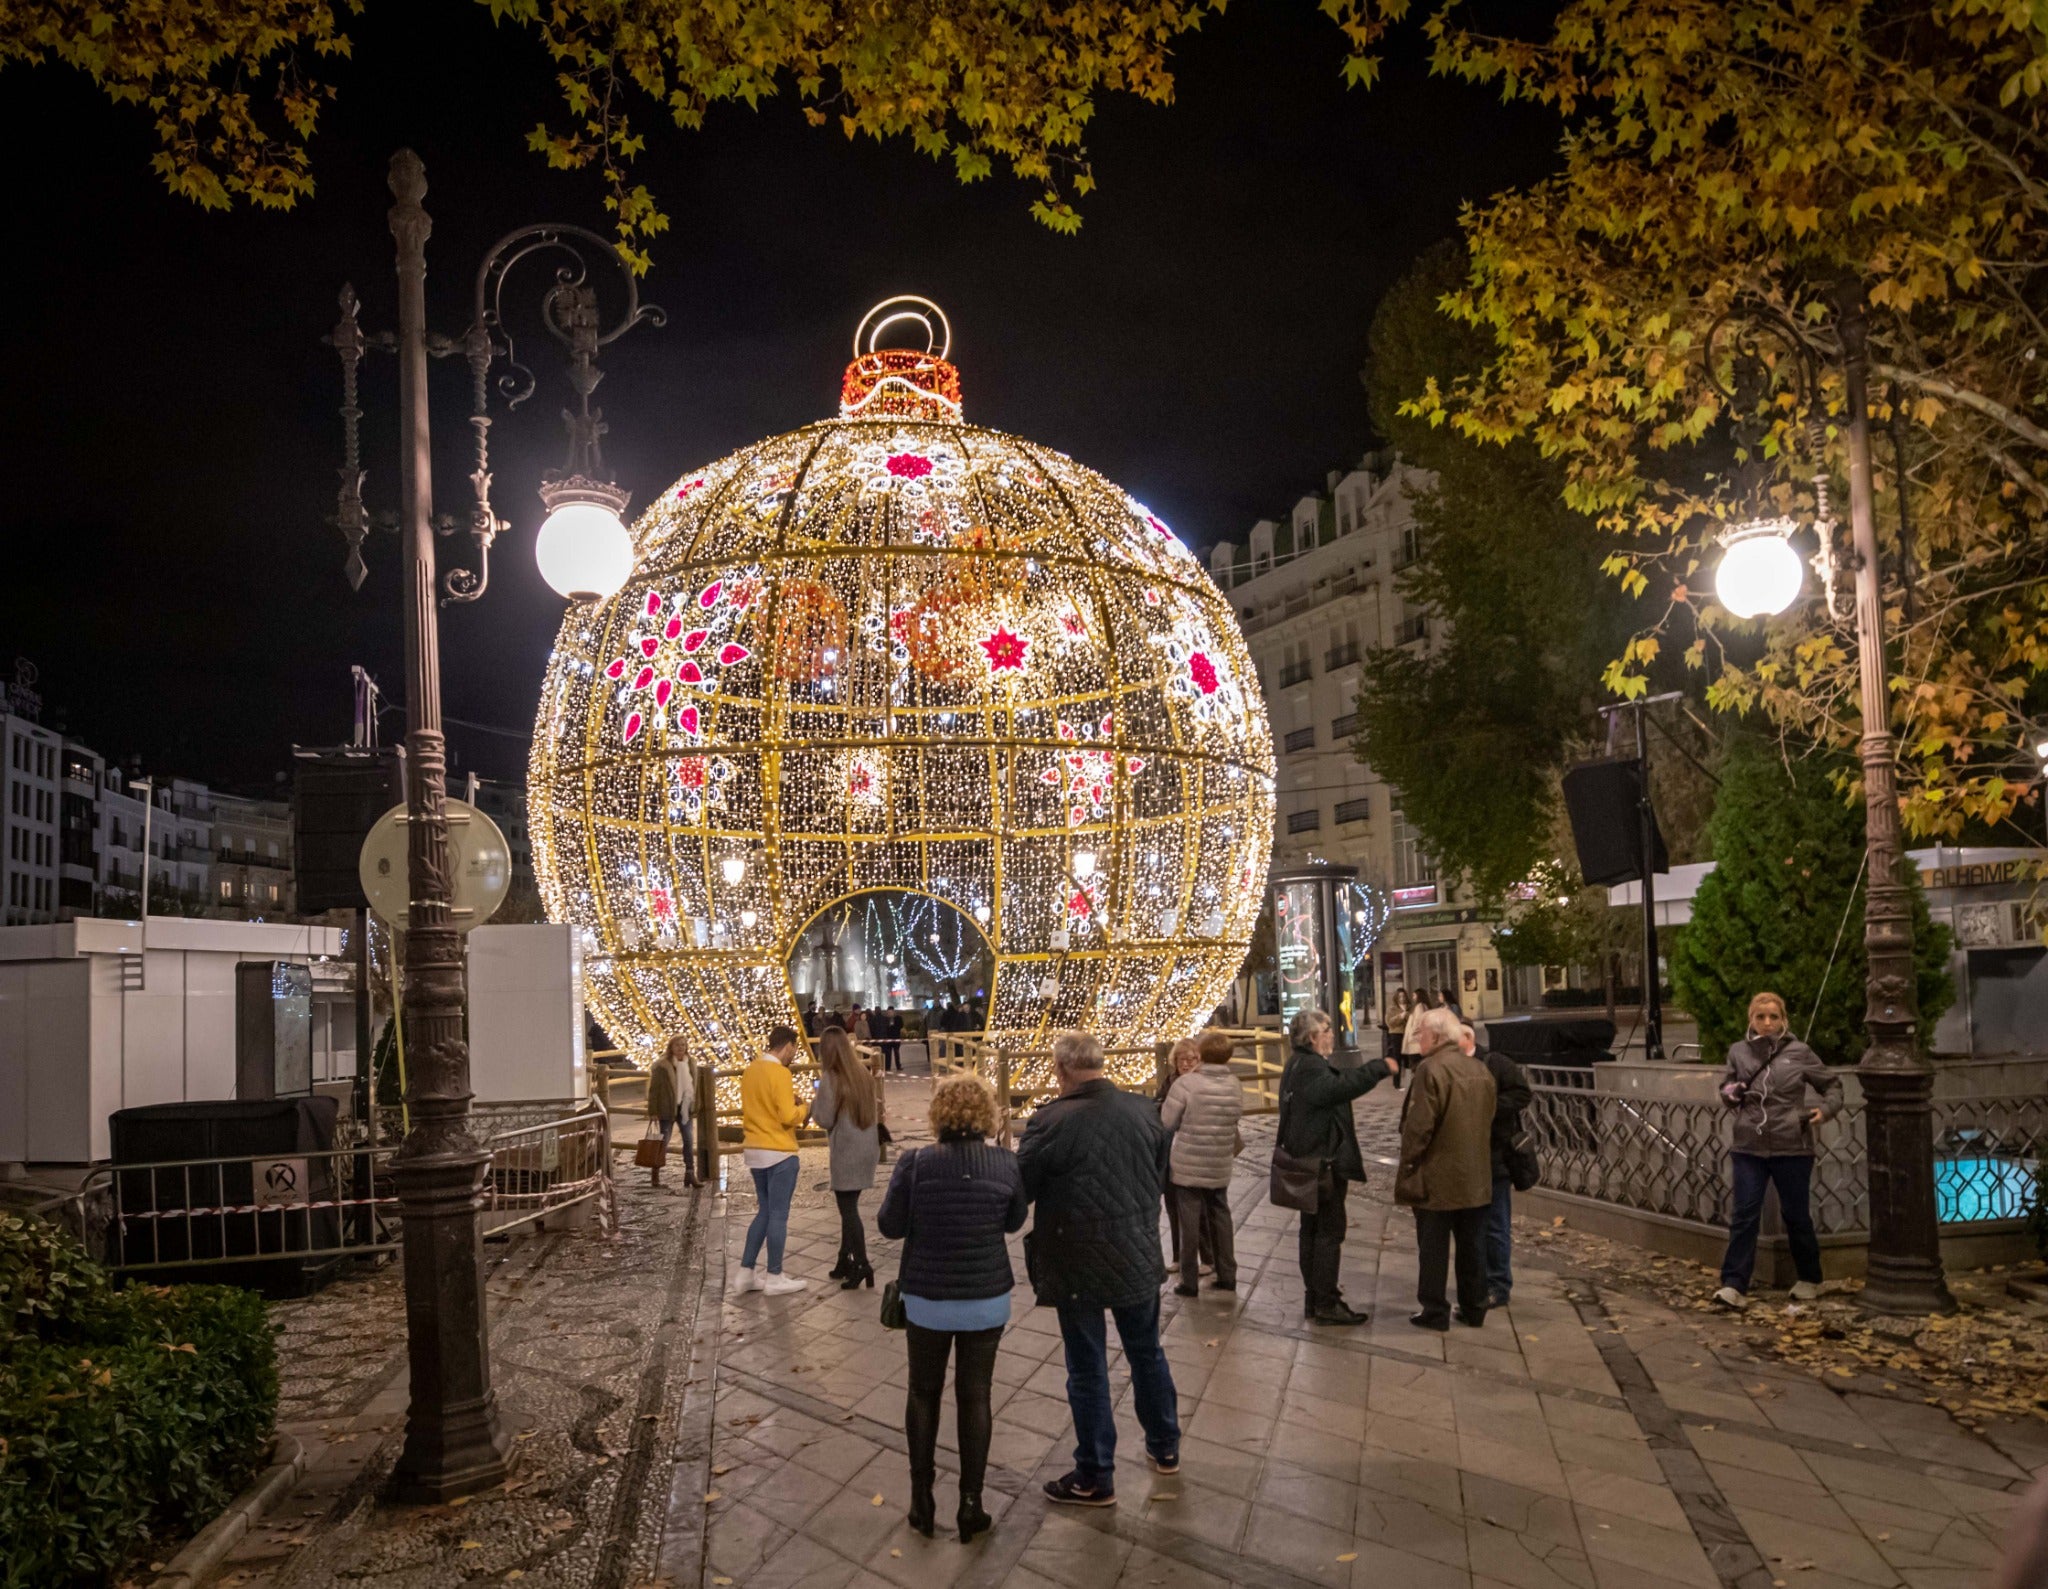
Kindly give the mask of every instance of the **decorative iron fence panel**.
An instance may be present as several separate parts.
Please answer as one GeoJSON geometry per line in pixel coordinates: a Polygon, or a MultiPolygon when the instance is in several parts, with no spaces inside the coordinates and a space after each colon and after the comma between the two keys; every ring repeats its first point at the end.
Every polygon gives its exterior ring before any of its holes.
{"type": "MultiPolygon", "coordinates": [[[[1600,1091],[1591,1067],[1529,1066],[1533,1097],[1524,1121],[1536,1142],[1546,1188],[1635,1210],[1725,1228],[1732,1210],[1727,1158],[1732,1144],[1732,1115],[1717,1099],[1663,1099],[1600,1091]]],[[[1932,1108],[1938,1215],[1945,1226],[2023,1219],[2031,1206],[2048,1141],[2048,1100],[2022,1093],[1936,1100],[1932,1108]]],[[[1820,1235],[1865,1234],[1869,1224],[1862,1110],[1853,1104],[1819,1129],[1812,1183],[1812,1213],[1820,1235]]]]}

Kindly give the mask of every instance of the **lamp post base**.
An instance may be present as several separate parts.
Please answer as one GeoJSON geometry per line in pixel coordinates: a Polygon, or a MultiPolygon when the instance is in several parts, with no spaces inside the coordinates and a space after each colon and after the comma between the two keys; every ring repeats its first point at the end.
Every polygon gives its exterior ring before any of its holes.
{"type": "Polygon", "coordinates": [[[393,1166],[405,1228],[403,1244],[411,1383],[405,1444],[393,1478],[393,1495],[403,1501],[437,1503],[496,1487],[509,1473],[509,1442],[500,1424],[490,1375],[479,1217],[489,1155],[463,1137],[464,1148],[407,1159],[402,1152],[393,1166]]]}
{"type": "Polygon", "coordinates": [[[1931,1120],[1932,1074],[1923,1065],[1907,1070],[1859,1070],[1863,1088],[1870,1225],[1867,1277],[1860,1301],[1865,1312],[1895,1316],[1919,1316],[1956,1311],[1956,1304],[1946,1285],[1939,1244],[1931,1120]]]}

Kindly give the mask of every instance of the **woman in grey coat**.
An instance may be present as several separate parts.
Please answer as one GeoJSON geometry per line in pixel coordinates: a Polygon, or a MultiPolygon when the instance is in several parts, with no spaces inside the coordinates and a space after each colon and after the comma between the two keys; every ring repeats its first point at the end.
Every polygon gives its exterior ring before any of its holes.
{"type": "Polygon", "coordinates": [[[1750,1002],[1748,1035],[1730,1047],[1719,1091],[1723,1104],[1734,1112],[1731,1164],[1734,1208],[1716,1301],[1730,1308],[1743,1309],[1754,1268],[1759,1221],[1766,1187],[1774,1184],[1798,1279],[1790,1295],[1801,1301],[1819,1296],[1822,1275],[1819,1246],[1810,1211],[1810,1179],[1816,1149],[1815,1128],[1841,1111],[1843,1088],[1806,1044],[1790,1036],[1784,1001],[1774,992],[1758,992],[1750,1002]],[[1808,1088],[1821,1096],[1817,1108],[1805,1101],[1808,1088]]]}
{"type": "Polygon", "coordinates": [[[878,1082],[858,1057],[844,1028],[827,1029],[819,1040],[821,1074],[811,1105],[811,1121],[829,1134],[829,1177],[842,1222],[839,1259],[831,1273],[847,1291],[873,1283],[874,1272],[867,1254],[864,1228],[858,1207],[860,1193],[872,1187],[880,1154],[879,1130],[880,1102],[878,1082]]]}
{"type": "Polygon", "coordinates": [[[1209,1031],[1198,1040],[1199,1065],[1175,1080],[1161,1108],[1161,1123],[1173,1136],[1170,1159],[1172,1181],[1166,1195],[1177,1198],[1180,1277],[1176,1290],[1182,1296],[1198,1295],[1198,1248],[1205,1245],[1214,1256],[1214,1290],[1235,1291],[1234,1231],[1226,1197],[1238,1148],[1243,1101],[1243,1085],[1229,1067],[1232,1051],[1230,1037],[1209,1031]]]}

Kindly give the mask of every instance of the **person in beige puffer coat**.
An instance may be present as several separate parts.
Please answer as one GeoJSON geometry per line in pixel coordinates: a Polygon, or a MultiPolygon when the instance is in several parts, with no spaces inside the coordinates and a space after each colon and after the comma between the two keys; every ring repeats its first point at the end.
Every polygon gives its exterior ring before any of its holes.
{"type": "Polygon", "coordinates": [[[1184,1297],[1198,1294],[1198,1248],[1208,1245],[1214,1264],[1213,1289],[1235,1291],[1234,1236],[1227,1195],[1238,1146],[1243,1100],[1242,1084],[1229,1067],[1231,1040],[1213,1031],[1199,1039],[1200,1066],[1176,1079],[1161,1108],[1161,1125],[1174,1134],[1171,1151],[1172,1184],[1179,1203],[1180,1280],[1175,1291],[1184,1297]]]}

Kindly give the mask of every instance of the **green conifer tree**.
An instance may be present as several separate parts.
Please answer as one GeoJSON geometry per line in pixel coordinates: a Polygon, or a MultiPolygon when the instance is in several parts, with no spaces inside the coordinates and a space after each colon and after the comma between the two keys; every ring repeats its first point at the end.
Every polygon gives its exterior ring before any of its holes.
{"type": "MultiPolygon", "coordinates": [[[[1702,882],[1693,902],[1693,916],[1670,955],[1675,998],[1698,1021],[1703,1059],[1716,1061],[1746,1030],[1748,1000],[1767,988],[1785,997],[1792,1027],[1827,1064],[1852,1064],[1865,1048],[1864,847],[1864,807],[1846,801],[1817,757],[1787,762],[1776,745],[1744,737],[1732,744],[1722,767],[1719,798],[1709,829],[1715,868],[1702,882]]],[[[1951,934],[1932,922],[1916,872],[1908,865],[1922,1044],[1955,995],[1947,967],[1951,934]]]]}

